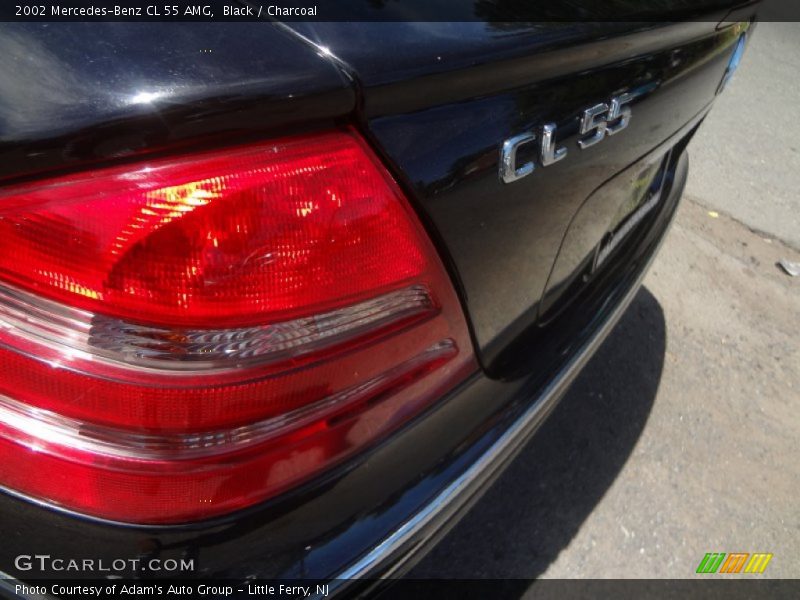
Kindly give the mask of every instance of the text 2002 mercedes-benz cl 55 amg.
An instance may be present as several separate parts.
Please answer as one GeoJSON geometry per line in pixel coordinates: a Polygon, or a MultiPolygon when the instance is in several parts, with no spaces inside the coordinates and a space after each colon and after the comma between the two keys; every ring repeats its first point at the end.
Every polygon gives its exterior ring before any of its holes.
{"type": "MultiPolygon", "coordinates": [[[[472,22],[5,23],[0,26],[0,388],[0,571],[26,583],[58,572],[18,558],[44,551],[52,557],[193,559],[195,570],[180,577],[354,580],[402,572],[458,518],[530,437],[632,298],[674,215],[687,175],[687,145],[736,67],[753,28],[750,14],[716,7],[701,19],[676,22],[472,22]]],[[[113,576],[140,576],[126,567],[113,576]]]]}

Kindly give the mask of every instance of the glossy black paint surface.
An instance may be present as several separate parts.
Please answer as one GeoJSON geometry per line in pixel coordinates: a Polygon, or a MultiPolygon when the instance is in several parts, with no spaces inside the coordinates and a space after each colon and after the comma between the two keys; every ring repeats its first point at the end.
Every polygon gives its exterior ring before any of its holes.
{"type": "Polygon", "coordinates": [[[0,180],[34,175],[44,170],[85,168],[88,164],[113,161],[153,152],[190,152],[205,146],[217,146],[249,139],[330,126],[336,118],[346,116],[355,108],[355,91],[349,78],[314,50],[272,23],[219,24],[215,23],[0,23],[0,180]]]}
{"type": "MultiPolygon", "coordinates": [[[[559,251],[568,254],[573,250],[562,246],[569,223],[596,188],[640,158],[702,112],[713,99],[741,30],[737,27],[717,28],[714,22],[673,25],[610,24],[453,24],[323,24],[305,27],[303,35],[328,48],[356,73],[363,88],[365,125],[417,201],[450,258],[462,291],[484,367],[495,377],[509,377],[523,366],[507,362],[507,349],[525,337],[536,338],[540,303],[547,290],[549,307],[568,301],[559,295],[572,271],[552,273],[559,251]],[[498,151],[503,140],[530,130],[540,136],[543,123],[556,123],[558,144],[569,149],[565,159],[548,167],[538,166],[531,176],[506,185],[498,177],[498,151]],[[637,93],[628,128],[583,151],[577,145],[580,111],[624,92],[637,93]],[[369,49],[381,43],[399,48],[402,39],[413,40],[392,58],[381,62],[369,49]],[[465,52],[453,50],[464,36],[471,40],[465,52]]],[[[593,248],[607,229],[601,227],[590,239],[565,242],[593,248]]],[[[547,335],[566,336],[569,329],[553,321],[547,335]]],[[[609,225],[616,209],[594,216],[609,225]]],[[[529,158],[520,151],[520,164],[529,158]]]]}
{"type": "MultiPolygon", "coordinates": [[[[264,505],[211,522],[168,528],[123,527],[64,514],[0,493],[0,570],[27,580],[40,575],[13,569],[15,555],[43,552],[61,556],[196,558],[196,577],[331,577],[388,535],[471,464],[556,375],[560,367],[617,302],[653,251],[676,204],[680,182],[668,177],[664,188],[674,191],[619,252],[619,260],[588,283],[544,330],[535,321],[569,224],[594,192],[626,192],[622,171],[643,158],[664,157],[673,173],[686,173],[682,149],[711,102],[737,32],[708,22],[670,26],[561,24],[556,26],[467,24],[323,24],[291,30],[271,24],[134,24],[0,25],[0,46],[7,58],[0,67],[0,182],[236,142],[354,123],[373,141],[410,195],[449,266],[463,298],[488,374],[477,375],[423,416],[375,449],[320,479],[264,505]],[[566,159],[506,188],[497,180],[497,150],[503,138],[549,120],[557,122],[571,153],[566,159]],[[618,92],[642,88],[629,129],[583,153],[574,146],[577,111],[618,92]]],[[[563,303],[562,286],[553,281],[550,305],[563,303]]],[[[592,248],[592,240],[579,234],[574,248],[592,248]]]]}

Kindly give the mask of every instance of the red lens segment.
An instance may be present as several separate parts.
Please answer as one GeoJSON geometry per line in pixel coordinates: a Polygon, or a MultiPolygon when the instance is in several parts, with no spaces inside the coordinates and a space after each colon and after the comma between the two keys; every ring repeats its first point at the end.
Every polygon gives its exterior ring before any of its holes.
{"type": "Polygon", "coordinates": [[[36,184],[2,193],[0,208],[0,279],[72,306],[128,319],[173,326],[221,326],[262,324],[266,319],[323,312],[331,307],[378,294],[424,272],[427,261],[417,243],[418,235],[405,207],[356,138],[338,132],[153,164],[135,169],[124,167],[36,184]]]}

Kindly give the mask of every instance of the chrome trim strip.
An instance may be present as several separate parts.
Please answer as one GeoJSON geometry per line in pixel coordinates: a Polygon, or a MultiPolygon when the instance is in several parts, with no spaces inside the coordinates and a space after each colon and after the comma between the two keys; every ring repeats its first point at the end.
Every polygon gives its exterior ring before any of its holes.
{"type": "MultiPolygon", "coordinates": [[[[670,229],[677,213],[677,205],[651,256],[629,290],[595,333],[563,368],[558,375],[543,391],[539,399],[526,410],[492,445],[483,455],[421,510],[384,540],[347,569],[339,573],[330,584],[333,591],[346,587],[346,580],[362,578],[376,570],[378,566],[405,545],[450,505],[460,500],[464,502],[479,489],[482,474],[491,472],[503,462],[504,458],[512,454],[527,442],[528,438],[552,409],[580,370],[600,345],[632,301],[670,229]]],[[[683,181],[678,182],[677,195],[681,196],[686,179],[684,175],[683,181]]],[[[404,561],[402,559],[391,571],[396,571],[401,568],[404,561]]],[[[673,186],[670,196],[677,191],[673,186]]]]}

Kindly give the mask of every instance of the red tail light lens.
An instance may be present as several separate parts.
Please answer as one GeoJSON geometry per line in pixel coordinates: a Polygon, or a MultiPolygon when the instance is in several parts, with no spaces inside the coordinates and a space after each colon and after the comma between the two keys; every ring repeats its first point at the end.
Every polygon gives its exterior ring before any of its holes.
{"type": "Polygon", "coordinates": [[[215,516],[264,500],[351,456],[402,424],[475,369],[467,329],[452,286],[420,224],[390,177],[355,133],[335,132],[177,159],[166,159],[0,190],[0,486],[104,519],[141,523],[173,523],[215,516]]]}
{"type": "Polygon", "coordinates": [[[270,320],[285,320],[297,314],[316,314],[375,295],[423,273],[426,265],[414,223],[359,144],[350,135],[330,134],[314,138],[298,139],[132,170],[125,168],[22,188],[5,197],[0,208],[0,279],[75,307],[148,323],[202,327],[258,325],[270,320]]]}

